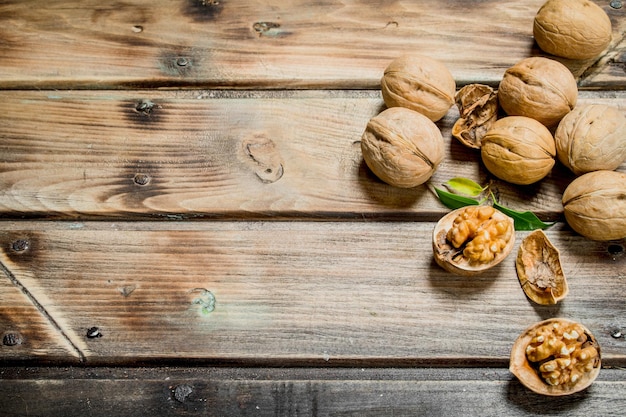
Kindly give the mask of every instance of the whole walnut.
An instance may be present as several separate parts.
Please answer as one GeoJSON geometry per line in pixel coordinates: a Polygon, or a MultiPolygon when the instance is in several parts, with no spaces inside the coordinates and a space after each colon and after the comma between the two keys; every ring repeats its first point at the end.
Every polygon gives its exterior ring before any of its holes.
{"type": "Polygon", "coordinates": [[[430,119],[418,112],[402,107],[391,107],[370,119],[362,136],[361,143],[362,154],[367,165],[378,178],[391,185],[403,188],[415,187],[427,181],[436,170],[444,157],[444,141],[440,130],[430,119]]]}
{"type": "Polygon", "coordinates": [[[608,16],[601,7],[589,0],[548,0],[538,11],[534,20],[533,33],[538,46],[544,51],[556,56],[572,59],[589,59],[597,56],[608,47],[612,38],[612,31],[611,22],[608,16]]]}
{"type": "Polygon", "coordinates": [[[381,82],[381,90],[384,101],[387,107],[405,107],[421,113],[433,121],[437,121],[444,117],[455,102],[456,83],[453,77],[445,65],[439,61],[422,55],[404,55],[392,61],[385,70],[381,82]]]}
{"type": "Polygon", "coordinates": [[[626,173],[605,170],[601,170],[584,174],[573,180],[564,191],[562,198],[565,218],[570,227],[581,235],[591,240],[606,241],[626,238],[626,173]]]}
{"type": "Polygon", "coordinates": [[[498,89],[498,100],[501,107],[508,115],[526,116],[537,120],[549,127],[556,126],[561,119],[575,107],[578,96],[578,89],[576,81],[569,69],[558,61],[542,57],[530,57],[522,60],[506,70],[498,89]]]}
{"type": "Polygon", "coordinates": [[[542,124],[534,119],[522,116],[507,116],[496,121],[482,139],[481,154],[482,161],[488,170],[497,177],[505,181],[516,184],[525,185],[537,182],[549,174],[555,163],[555,156],[556,152],[554,139],[549,130],[542,124]]]}
{"type": "Polygon", "coordinates": [[[601,104],[587,104],[589,105],[578,106],[561,120],[555,133],[556,148],[558,159],[576,175],[598,170],[616,170],[626,158],[626,117],[623,112],[612,106],[601,104]]]}

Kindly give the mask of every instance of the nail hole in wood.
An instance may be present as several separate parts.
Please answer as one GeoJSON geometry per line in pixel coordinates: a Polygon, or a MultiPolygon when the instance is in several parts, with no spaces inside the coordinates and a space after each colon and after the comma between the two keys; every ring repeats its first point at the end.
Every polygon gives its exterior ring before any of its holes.
{"type": "Polygon", "coordinates": [[[14,241],[11,246],[14,251],[19,252],[23,252],[29,249],[30,245],[29,241],[25,239],[19,239],[15,241],[14,241]]]}
{"type": "Polygon", "coordinates": [[[102,334],[99,328],[97,327],[92,327],[87,330],[86,337],[90,339],[102,337],[102,334]]]}
{"type": "Polygon", "coordinates": [[[615,256],[613,257],[623,255],[624,251],[624,247],[622,245],[616,244],[610,244],[607,249],[610,255],[615,256]]]}
{"type": "Polygon", "coordinates": [[[133,181],[136,185],[143,186],[147,185],[150,183],[150,179],[151,179],[149,175],[141,173],[138,173],[134,176],[133,181]]]}
{"type": "Polygon", "coordinates": [[[2,344],[6,346],[12,346],[21,345],[23,342],[23,338],[20,333],[14,332],[9,332],[4,335],[2,340],[2,344]]]}

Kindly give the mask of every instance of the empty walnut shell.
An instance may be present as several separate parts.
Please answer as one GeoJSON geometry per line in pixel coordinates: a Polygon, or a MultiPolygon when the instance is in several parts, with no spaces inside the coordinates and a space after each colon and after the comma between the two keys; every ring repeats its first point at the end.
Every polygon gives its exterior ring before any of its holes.
{"type": "Polygon", "coordinates": [[[462,276],[473,276],[481,273],[493,267],[503,261],[513,249],[515,242],[514,220],[498,210],[490,206],[469,206],[454,210],[442,217],[435,226],[433,233],[433,252],[436,263],[447,271],[462,276]]]}
{"type": "Polygon", "coordinates": [[[601,170],[584,174],[573,180],[564,191],[562,198],[565,218],[570,227],[583,236],[591,240],[604,241],[621,239],[626,238],[626,173],[605,170],[601,170]]]}
{"type": "Polygon", "coordinates": [[[378,178],[391,185],[402,188],[415,187],[424,183],[433,175],[444,157],[444,142],[441,132],[434,122],[418,112],[402,107],[394,107],[385,110],[376,116],[370,119],[362,136],[361,143],[362,154],[367,165],[378,178]]]}
{"type": "Polygon", "coordinates": [[[574,76],[566,66],[555,60],[543,57],[530,57],[522,60],[506,70],[498,89],[498,98],[500,106],[509,115],[527,116],[534,119],[549,127],[556,126],[561,119],[575,107],[578,96],[578,88],[574,76]]]}
{"type": "Polygon", "coordinates": [[[589,387],[595,380],[600,373],[601,363],[600,346],[590,331],[581,324],[564,318],[552,318],[531,325],[521,333],[514,343],[511,352],[509,369],[524,386],[536,393],[548,396],[562,396],[579,392],[589,387]]]}
{"type": "Polygon", "coordinates": [[[440,61],[420,55],[404,55],[391,62],[385,70],[381,82],[381,90],[384,101],[387,107],[405,107],[423,114],[433,121],[437,121],[444,117],[454,102],[456,87],[455,80],[445,65],[440,61]]]}
{"type": "Polygon", "coordinates": [[[453,126],[452,131],[452,135],[460,141],[465,146],[475,149],[480,149],[482,138],[496,120],[498,115],[498,105],[497,94],[490,86],[479,84],[470,84],[463,87],[457,92],[455,97],[460,116],[453,126]]]}
{"type": "Polygon", "coordinates": [[[616,107],[602,104],[589,104],[576,107],[561,120],[555,133],[556,149],[559,161],[577,175],[598,170],[613,170],[619,167],[626,159],[626,118],[623,112],[616,107]]]}
{"type": "Polygon", "coordinates": [[[589,59],[597,56],[608,47],[612,38],[612,31],[611,22],[608,16],[601,7],[589,0],[548,0],[539,10],[534,20],[533,31],[534,37],[539,47],[544,51],[553,55],[571,59],[589,59]]]}
{"type": "Polygon", "coordinates": [[[568,295],[568,285],[561,266],[559,251],[549,240],[545,233],[540,229],[532,232],[521,241],[516,260],[516,270],[521,287],[528,298],[538,304],[545,305],[555,304],[568,295]]]}

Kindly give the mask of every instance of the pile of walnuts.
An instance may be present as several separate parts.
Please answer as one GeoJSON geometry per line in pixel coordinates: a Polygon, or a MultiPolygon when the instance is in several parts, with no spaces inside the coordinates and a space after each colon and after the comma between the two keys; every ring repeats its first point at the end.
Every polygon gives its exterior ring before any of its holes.
{"type": "MultiPolygon", "coordinates": [[[[492,175],[511,184],[524,185],[537,183],[550,174],[555,164],[560,163],[572,172],[576,178],[567,186],[562,196],[565,219],[573,230],[592,240],[613,240],[626,238],[626,173],[616,171],[626,159],[626,118],[622,110],[601,103],[578,104],[578,84],[570,70],[556,59],[536,56],[523,59],[505,71],[497,91],[487,85],[469,84],[457,90],[454,78],[442,62],[420,55],[406,55],[393,60],[385,70],[381,82],[381,93],[387,109],[370,119],[362,136],[361,149],[366,164],[377,177],[392,186],[409,188],[428,182],[444,158],[444,144],[441,132],[435,123],[444,117],[454,104],[458,107],[459,117],[452,129],[452,135],[465,146],[479,151],[482,163],[492,175]]],[[[583,389],[595,379],[600,367],[599,346],[589,331],[579,324],[555,319],[531,327],[519,337],[511,356],[511,369],[529,389],[548,395],[566,395],[583,389]]],[[[433,234],[433,251],[436,262],[448,271],[465,276],[478,274],[502,261],[512,249],[515,237],[512,219],[492,207],[474,207],[454,210],[439,221],[433,234]]],[[[538,46],[551,56],[571,59],[594,59],[608,47],[612,39],[611,21],[601,7],[588,0],[547,0],[534,18],[533,34],[538,46]]],[[[516,264],[521,285],[529,298],[540,304],[555,304],[569,291],[558,260],[558,253],[543,232],[530,234],[521,247],[516,264]],[[542,259],[528,259],[528,252],[544,254],[542,259]]]]}
{"type": "MultiPolygon", "coordinates": [[[[469,84],[456,91],[456,83],[448,68],[441,62],[422,55],[406,55],[393,60],[384,71],[381,81],[382,96],[387,108],[369,121],[362,136],[361,149],[366,164],[376,176],[392,186],[409,188],[421,185],[429,180],[444,158],[444,144],[441,132],[436,124],[455,103],[461,115],[452,128],[452,135],[467,147],[479,150],[482,163],[491,174],[504,181],[519,185],[535,184],[548,176],[558,161],[577,177],[564,192],[562,200],[566,221],[578,233],[592,240],[626,239],[626,174],[615,171],[626,159],[626,117],[620,109],[600,103],[578,104],[578,89],[576,79],[565,65],[554,59],[536,56],[523,59],[506,70],[496,92],[487,85],[469,84]]],[[[536,13],[533,30],[536,42],[544,51],[556,56],[572,59],[586,59],[596,57],[610,44],[612,34],[610,19],[600,7],[588,0],[548,0],[536,13]]]]}

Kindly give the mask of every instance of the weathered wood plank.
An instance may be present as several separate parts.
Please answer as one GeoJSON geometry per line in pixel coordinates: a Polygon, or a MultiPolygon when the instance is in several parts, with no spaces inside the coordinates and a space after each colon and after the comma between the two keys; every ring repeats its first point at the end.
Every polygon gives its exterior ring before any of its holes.
{"type": "MultiPolygon", "coordinates": [[[[194,91],[162,92],[141,90],[129,92],[33,92],[5,91],[0,94],[0,216],[9,217],[155,218],[308,218],[357,219],[361,218],[427,220],[437,220],[446,210],[426,186],[406,190],[389,186],[376,179],[363,162],[359,142],[368,120],[385,107],[379,92],[365,91],[234,92],[194,91]]],[[[454,176],[464,176],[484,184],[492,181],[502,203],[513,208],[535,211],[546,220],[557,220],[562,213],[561,194],[573,176],[559,163],[549,177],[532,186],[513,186],[493,178],[482,165],[479,152],[466,148],[451,136],[450,131],[459,114],[453,107],[439,124],[446,144],[446,157],[430,183],[438,186],[454,176]]],[[[604,102],[626,110],[626,91],[611,92],[581,92],[579,102],[604,102]]]]}
{"type": "Polygon", "coordinates": [[[379,416],[383,414],[397,416],[530,416],[546,414],[586,417],[590,415],[621,416],[626,406],[624,369],[603,369],[595,383],[584,392],[561,398],[542,397],[529,393],[506,369],[325,369],[321,368],[293,369],[183,368],[62,369],[32,368],[23,370],[0,368],[0,406],[6,416],[30,415],[47,416],[101,416],[122,415],[145,416],[181,416],[185,415],[224,416],[379,416]]]}
{"type": "MultiPolygon", "coordinates": [[[[570,295],[561,305],[544,307],[531,304],[520,289],[511,258],[483,275],[470,279],[451,276],[433,262],[430,239],[432,222],[219,222],[85,223],[23,222],[2,222],[0,261],[57,323],[88,363],[98,364],[196,360],[205,363],[352,365],[448,365],[472,363],[505,366],[515,337],[530,323],[559,315],[583,322],[598,336],[606,365],[626,365],[626,339],[611,336],[617,330],[623,330],[626,307],[621,296],[626,268],[625,242],[594,243],[575,235],[560,223],[546,232],[561,251],[564,271],[570,282],[570,295]],[[19,252],[9,249],[16,235],[29,242],[29,249],[19,252]],[[98,326],[101,337],[88,338],[87,331],[98,326]]],[[[7,304],[2,315],[26,328],[29,323],[7,304]]]]}
{"type": "MultiPolygon", "coordinates": [[[[79,5],[62,0],[31,1],[11,0],[0,3],[0,88],[76,88],[208,86],[215,87],[292,88],[376,88],[383,70],[390,60],[406,52],[419,52],[447,63],[460,84],[476,81],[497,84],[505,69],[526,56],[542,54],[533,42],[532,29],[533,18],[544,0],[519,1],[413,1],[377,2],[362,0],[339,0],[313,3],[301,0],[248,1],[244,2],[186,0],[152,0],[106,3],[97,0],[81,1],[79,5]]],[[[624,8],[613,8],[605,1],[597,1],[611,18],[614,28],[614,43],[602,59],[583,62],[564,61],[577,76],[582,76],[581,84],[592,88],[623,85],[624,55],[619,53],[626,24],[624,8]]]]}
{"type": "MultiPolygon", "coordinates": [[[[52,317],[46,315],[38,301],[33,298],[28,289],[23,287],[13,274],[2,264],[0,268],[0,356],[1,360],[24,361],[46,361],[50,359],[79,360],[80,355],[67,338],[63,337],[62,331],[52,317]]],[[[12,251],[14,246],[19,251],[23,242],[19,237],[15,237],[10,244],[12,251]]]]}

